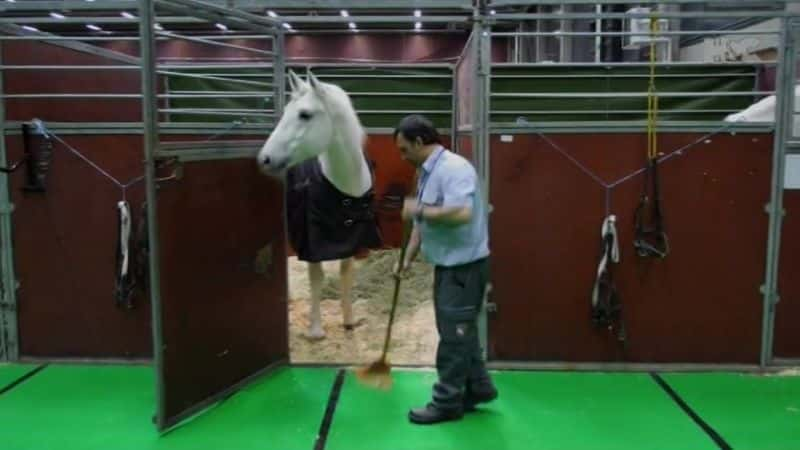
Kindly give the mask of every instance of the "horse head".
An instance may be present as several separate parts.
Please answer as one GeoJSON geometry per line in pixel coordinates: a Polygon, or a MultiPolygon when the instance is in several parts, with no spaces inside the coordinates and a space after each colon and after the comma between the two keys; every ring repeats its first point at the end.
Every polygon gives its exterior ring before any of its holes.
{"type": "Polygon", "coordinates": [[[320,82],[309,70],[306,81],[289,69],[288,76],[291,91],[290,98],[277,125],[257,155],[257,162],[262,171],[269,175],[276,175],[293,166],[308,159],[319,156],[336,144],[336,139],[348,134],[347,130],[363,133],[348,96],[345,91],[336,85],[320,82]]]}

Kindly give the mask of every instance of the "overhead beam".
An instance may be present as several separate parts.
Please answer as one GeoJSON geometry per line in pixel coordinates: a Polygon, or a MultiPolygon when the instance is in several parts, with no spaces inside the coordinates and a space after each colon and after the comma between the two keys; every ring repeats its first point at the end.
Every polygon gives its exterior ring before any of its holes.
{"type": "Polygon", "coordinates": [[[66,0],[62,1],[34,1],[12,2],[3,2],[0,5],[0,12],[44,11],[61,11],[65,10],[76,11],[126,10],[135,10],[138,6],[138,1],[134,0],[99,0],[95,1],[75,0],[66,0]]]}
{"type": "Polygon", "coordinates": [[[123,62],[128,64],[139,65],[140,59],[136,57],[119,52],[80,42],[75,41],[53,40],[47,40],[47,37],[60,37],[50,33],[29,31],[19,26],[12,24],[0,24],[0,32],[21,36],[38,36],[43,38],[42,42],[80,52],[94,55],[109,59],[114,61],[123,62]]]}
{"type": "MultiPolygon", "coordinates": [[[[210,23],[221,23],[233,29],[244,29],[261,34],[268,33],[275,31],[270,27],[244,21],[235,20],[231,17],[226,15],[211,11],[192,8],[180,4],[164,1],[158,2],[158,7],[176,13],[195,17],[185,17],[186,20],[196,20],[200,22],[207,21],[210,23]]],[[[164,25],[176,22],[158,22],[164,25]]]]}
{"type": "Polygon", "coordinates": [[[333,10],[348,9],[369,9],[373,10],[386,9],[422,9],[427,8],[472,10],[472,0],[305,0],[301,2],[294,0],[230,0],[223,2],[237,9],[255,10],[276,9],[329,9],[333,10]]]}
{"type": "MultiPolygon", "coordinates": [[[[226,3],[224,6],[205,1],[195,0],[169,0],[173,3],[177,3],[189,8],[203,10],[237,18],[244,21],[261,25],[267,27],[277,28],[281,25],[281,21],[272,18],[265,15],[257,15],[239,9],[226,3]]],[[[156,6],[163,2],[158,0],[156,6]]]]}

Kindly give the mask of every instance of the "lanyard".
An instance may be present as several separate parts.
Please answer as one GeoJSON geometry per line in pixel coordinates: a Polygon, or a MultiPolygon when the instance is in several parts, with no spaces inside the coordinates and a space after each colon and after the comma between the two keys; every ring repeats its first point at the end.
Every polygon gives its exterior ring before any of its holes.
{"type": "Polygon", "coordinates": [[[423,168],[423,178],[421,179],[419,192],[417,198],[417,202],[420,203],[422,202],[422,197],[426,186],[430,176],[433,172],[442,156],[446,150],[442,148],[436,158],[433,162],[429,171],[425,172],[423,168]]]}

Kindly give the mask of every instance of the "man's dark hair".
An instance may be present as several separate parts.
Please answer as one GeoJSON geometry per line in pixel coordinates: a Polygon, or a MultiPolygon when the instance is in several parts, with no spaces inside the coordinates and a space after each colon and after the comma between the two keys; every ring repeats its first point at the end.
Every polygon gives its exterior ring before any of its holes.
{"type": "Polygon", "coordinates": [[[423,145],[434,144],[440,144],[440,137],[436,129],[431,121],[422,115],[415,114],[407,116],[400,121],[394,132],[393,136],[395,140],[400,132],[408,142],[415,142],[419,137],[423,145]]]}

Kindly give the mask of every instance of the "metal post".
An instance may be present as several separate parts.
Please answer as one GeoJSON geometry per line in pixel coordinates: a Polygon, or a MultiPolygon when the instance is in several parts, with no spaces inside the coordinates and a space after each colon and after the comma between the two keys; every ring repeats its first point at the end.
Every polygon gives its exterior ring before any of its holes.
{"type": "MultiPolygon", "coordinates": [[[[595,31],[596,35],[595,40],[595,57],[594,59],[595,63],[600,63],[602,59],[602,35],[600,34],[602,31],[602,19],[599,17],[595,21],[595,31]]],[[[602,8],[602,4],[597,3],[596,8],[596,12],[598,16],[603,12],[602,8]]]]}
{"type": "Polygon", "coordinates": [[[281,119],[286,99],[285,88],[285,84],[286,68],[284,52],[285,40],[285,33],[278,29],[276,32],[276,37],[273,41],[273,45],[272,52],[274,56],[273,67],[273,84],[275,98],[274,103],[275,117],[277,121],[281,119]]]}
{"type": "MultiPolygon", "coordinates": [[[[491,40],[490,27],[485,23],[485,16],[476,21],[474,27],[475,67],[472,79],[474,84],[474,96],[472,116],[473,149],[483,195],[483,201],[488,213],[490,213],[490,178],[489,174],[490,154],[490,129],[489,125],[491,64],[491,40]]],[[[488,294],[491,289],[491,283],[488,284],[478,321],[479,336],[484,360],[488,358],[488,322],[487,318],[488,294]]]]}
{"type": "MultiPolygon", "coordinates": [[[[17,283],[14,268],[12,229],[11,215],[13,210],[13,205],[10,201],[9,184],[9,175],[1,172],[0,177],[0,268],[2,272],[2,292],[0,296],[0,361],[14,361],[18,359],[18,352],[17,304],[16,295],[17,283]]],[[[0,124],[4,124],[0,129],[0,164],[7,167],[5,120],[5,101],[0,98],[0,124]]],[[[0,69],[0,92],[4,91],[3,78],[3,71],[0,69]]],[[[0,44],[0,64],[2,61],[2,44],[0,44]]]]}
{"type": "Polygon", "coordinates": [[[778,269],[782,220],[784,215],[783,196],[785,153],[786,142],[792,133],[794,110],[794,82],[796,58],[794,33],[796,24],[788,19],[782,19],[783,30],[780,40],[778,60],[780,64],[776,82],[776,105],[770,202],[765,208],[769,216],[769,227],[766,258],[765,281],[761,288],[763,299],[762,330],[762,345],[760,359],[760,364],[763,368],[771,362],[773,354],[775,308],[779,300],[778,287],[778,269]]]}
{"type": "Polygon", "coordinates": [[[451,142],[450,147],[455,153],[460,153],[458,134],[458,77],[458,61],[451,66],[451,133],[451,142]]]}
{"type": "Polygon", "coordinates": [[[156,187],[155,158],[158,144],[158,125],[156,73],[156,53],[153,26],[154,9],[153,0],[139,0],[140,19],[141,53],[142,107],[146,192],[149,245],[149,286],[152,311],[153,354],[156,385],[156,424],[159,431],[165,427],[164,406],[163,354],[164,348],[162,340],[162,324],[159,271],[159,237],[156,202],[157,198],[156,187]]]}

